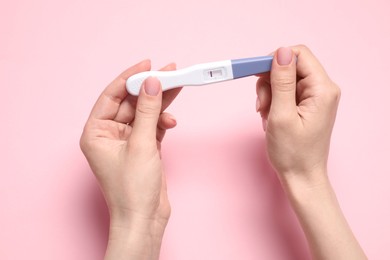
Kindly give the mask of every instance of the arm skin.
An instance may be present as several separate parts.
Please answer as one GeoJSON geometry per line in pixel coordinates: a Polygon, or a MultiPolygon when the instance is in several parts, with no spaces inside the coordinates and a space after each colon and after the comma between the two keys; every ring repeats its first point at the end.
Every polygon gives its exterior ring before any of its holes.
{"type": "MultiPolygon", "coordinates": [[[[158,259],[163,234],[169,218],[171,209],[168,199],[165,177],[163,170],[160,153],[160,148],[165,132],[176,125],[175,119],[167,113],[162,113],[178,94],[181,89],[175,89],[162,93],[159,81],[154,78],[148,78],[144,83],[138,98],[127,94],[125,87],[126,79],[132,75],[139,72],[149,70],[151,66],[150,61],[146,60],[126,70],[105,89],[98,99],[88,119],[80,140],[80,146],[90,165],[100,185],[108,206],[110,214],[110,223],[109,240],[106,253],[105,260],[137,259],[158,259]]],[[[170,70],[175,69],[175,64],[170,64],[163,70],[170,70]]]]}
{"type": "Polygon", "coordinates": [[[353,234],[341,210],[327,174],[327,163],[331,136],[340,97],[340,90],[336,84],[332,82],[321,65],[308,48],[304,46],[296,46],[291,48],[281,48],[276,51],[271,72],[267,74],[261,75],[257,83],[257,109],[260,113],[263,120],[263,127],[266,132],[267,151],[270,161],[276,172],[305,233],[313,258],[318,260],[327,259],[335,260],[342,259],[368,259],[353,234]]]}

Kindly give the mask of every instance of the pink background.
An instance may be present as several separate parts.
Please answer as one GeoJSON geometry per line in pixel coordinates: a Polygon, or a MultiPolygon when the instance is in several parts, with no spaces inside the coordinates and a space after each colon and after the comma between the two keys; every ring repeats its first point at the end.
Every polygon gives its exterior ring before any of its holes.
{"type": "MultiPolygon", "coordinates": [[[[101,259],[104,255],[108,229],[108,213],[98,186],[78,146],[79,136],[92,106],[103,88],[124,69],[145,58],[151,58],[154,70],[174,60],[179,68],[202,62],[265,55],[279,47],[303,43],[312,49],[342,90],[342,98],[333,137],[329,161],[330,177],[344,212],[362,246],[371,259],[390,259],[389,243],[390,223],[390,169],[389,165],[390,129],[389,118],[390,76],[390,6],[387,0],[322,1],[300,0],[181,1],[177,0],[153,1],[86,1],[17,0],[0,2],[0,84],[1,90],[0,167],[0,259],[101,259]]],[[[255,77],[205,87],[186,88],[169,109],[178,119],[178,127],[167,134],[163,149],[173,213],[164,238],[161,259],[309,259],[308,248],[296,219],[265,156],[264,137],[259,117],[255,112],[255,77]]]]}

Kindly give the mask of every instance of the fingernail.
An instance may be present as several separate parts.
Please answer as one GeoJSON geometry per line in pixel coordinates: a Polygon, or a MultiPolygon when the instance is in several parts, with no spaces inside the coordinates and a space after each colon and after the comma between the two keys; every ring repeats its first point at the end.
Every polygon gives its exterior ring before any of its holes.
{"type": "Polygon", "coordinates": [[[265,132],[267,128],[267,120],[264,118],[262,118],[262,123],[263,131],[265,132]]]}
{"type": "Polygon", "coordinates": [[[256,99],[256,112],[259,112],[260,108],[260,100],[258,96],[256,99]]]}
{"type": "Polygon", "coordinates": [[[290,64],[292,60],[293,54],[291,48],[286,47],[282,47],[278,49],[277,54],[277,63],[282,66],[284,66],[290,64]]]}
{"type": "Polygon", "coordinates": [[[169,119],[175,123],[176,125],[177,123],[176,118],[171,115],[170,114],[169,119]]]}
{"type": "Polygon", "coordinates": [[[150,77],[146,79],[144,84],[145,84],[144,88],[147,95],[152,96],[156,96],[159,94],[161,87],[160,88],[160,83],[158,79],[154,77],[150,77]]]}

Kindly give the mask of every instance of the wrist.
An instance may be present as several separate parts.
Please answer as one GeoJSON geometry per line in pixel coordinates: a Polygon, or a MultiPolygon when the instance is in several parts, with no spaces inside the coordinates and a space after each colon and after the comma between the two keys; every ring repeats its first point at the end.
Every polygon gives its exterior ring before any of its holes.
{"type": "Polygon", "coordinates": [[[153,219],[144,218],[136,215],[127,216],[126,218],[111,213],[109,237],[105,260],[118,259],[158,259],[162,240],[166,225],[166,222],[163,222],[153,219]]]}
{"type": "Polygon", "coordinates": [[[168,223],[170,215],[170,205],[163,213],[158,210],[137,210],[127,209],[120,207],[109,207],[110,217],[110,227],[121,227],[121,229],[133,230],[138,232],[155,234],[158,235],[163,235],[165,228],[168,223]]]}
{"type": "Polygon", "coordinates": [[[367,259],[363,251],[354,236],[343,214],[334,191],[326,173],[326,169],[323,168],[307,174],[285,174],[281,180],[282,184],[287,196],[304,232],[310,247],[313,259],[367,259]]]}
{"type": "Polygon", "coordinates": [[[331,191],[332,189],[330,182],[327,175],[327,171],[326,167],[319,167],[321,168],[314,169],[310,171],[302,172],[291,171],[278,174],[282,186],[290,200],[295,200],[304,199],[309,197],[316,193],[321,192],[331,191]]]}

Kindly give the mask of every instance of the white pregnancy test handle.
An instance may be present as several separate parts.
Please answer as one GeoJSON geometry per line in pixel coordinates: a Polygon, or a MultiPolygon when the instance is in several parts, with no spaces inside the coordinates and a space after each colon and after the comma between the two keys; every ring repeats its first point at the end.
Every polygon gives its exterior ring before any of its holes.
{"type": "Polygon", "coordinates": [[[129,93],[133,95],[138,95],[144,80],[149,77],[156,77],[161,81],[162,91],[164,91],[182,86],[192,86],[209,84],[233,79],[233,74],[231,60],[224,61],[214,62],[200,64],[174,71],[147,71],[136,74],[128,78],[126,82],[126,88],[129,93]]]}
{"type": "Polygon", "coordinates": [[[128,78],[126,82],[126,87],[128,92],[133,95],[138,95],[144,80],[149,77],[156,77],[160,80],[162,87],[162,91],[168,90],[180,86],[186,86],[203,85],[250,76],[270,71],[272,63],[273,56],[261,56],[257,57],[231,60],[229,60],[200,64],[174,71],[147,71],[136,74],[128,78]]]}

